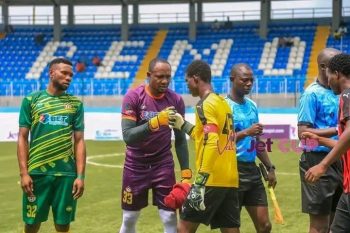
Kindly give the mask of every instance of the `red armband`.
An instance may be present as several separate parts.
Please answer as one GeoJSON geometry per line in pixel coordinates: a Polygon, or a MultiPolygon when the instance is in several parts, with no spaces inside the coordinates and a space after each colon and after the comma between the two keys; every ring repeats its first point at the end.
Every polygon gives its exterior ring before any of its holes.
{"type": "Polygon", "coordinates": [[[203,130],[205,134],[210,133],[218,133],[218,129],[217,125],[213,124],[206,124],[205,126],[204,124],[203,130]]]}

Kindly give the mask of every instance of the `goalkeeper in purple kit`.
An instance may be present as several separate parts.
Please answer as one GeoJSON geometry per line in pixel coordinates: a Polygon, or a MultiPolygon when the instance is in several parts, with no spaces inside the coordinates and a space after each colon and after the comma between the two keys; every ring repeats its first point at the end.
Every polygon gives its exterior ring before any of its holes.
{"type": "MultiPolygon", "coordinates": [[[[147,74],[149,83],[141,85],[135,89],[131,90],[125,95],[122,106],[122,122],[123,138],[127,146],[123,175],[123,180],[121,202],[123,213],[123,221],[120,230],[121,233],[132,233],[136,232],[135,226],[141,210],[148,205],[148,193],[151,188],[153,196],[153,205],[157,206],[159,210],[159,214],[164,226],[164,232],[171,233],[175,233],[177,224],[176,213],[174,209],[167,207],[164,203],[164,199],[170,192],[175,183],[174,164],[173,156],[171,152],[171,128],[169,128],[169,121],[176,112],[184,116],[185,110],[184,102],[180,96],[168,88],[171,78],[171,66],[167,61],[159,58],[155,58],[150,62],[147,74]]],[[[181,169],[181,175],[183,180],[191,179],[192,175],[189,167],[187,141],[185,134],[179,130],[174,129],[175,139],[175,148],[181,169]]]]}

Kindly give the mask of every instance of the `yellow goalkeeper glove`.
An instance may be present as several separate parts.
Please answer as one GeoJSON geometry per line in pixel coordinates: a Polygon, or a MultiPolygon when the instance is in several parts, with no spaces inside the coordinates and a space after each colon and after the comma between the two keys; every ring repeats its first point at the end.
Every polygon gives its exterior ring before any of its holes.
{"type": "Polygon", "coordinates": [[[158,115],[154,117],[149,120],[149,128],[152,132],[157,131],[159,130],[160,126],[169,126],[169,117],[172,117],[176,112],[175,107],[171,106],[166,108],[157,114],[158,115]]]}

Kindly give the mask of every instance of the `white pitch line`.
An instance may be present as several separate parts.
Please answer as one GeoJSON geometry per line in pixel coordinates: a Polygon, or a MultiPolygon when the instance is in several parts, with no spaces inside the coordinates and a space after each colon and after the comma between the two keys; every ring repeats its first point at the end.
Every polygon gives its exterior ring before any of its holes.
{"type": "Polygon", "coordinates": [[[121,156],[125,154],[123,153],[113,153],[111,154],[106,154],[98,155],[88,156],[87,159],[87,164],[98,166],[112,168],[123,168],[123,166],[121,165],[106,164],[102,163],[95,162],[91,161],[91,159],[102,158],[118,156],[121,156]]]}
{"type": "MultiPolygon", "coordinates": [[[[126,155],[123,153],[112,153],[110,154],[105,154],[89,156],[87,158],[87,162],[88,164],[98,166],[112,168],[123,168],[123,165],[119,165],[107,164],[90,161],[93,159],[104,158],[108,157],[121,156],[126,155]]],[[[285,175],[290,176],[290,175],[294,176],[298,176],[299,174],[299,173],[281,172],[276,172],[277,175],[285,175]]],[[[176,171],[179,171],[177,168],[176,171]]]]}
{"type": "Polygon", "coordinates": [[[283,172],[276,172],[277,175],[288,175],[299,176],[299,173],[295,173],[283,172]]]}

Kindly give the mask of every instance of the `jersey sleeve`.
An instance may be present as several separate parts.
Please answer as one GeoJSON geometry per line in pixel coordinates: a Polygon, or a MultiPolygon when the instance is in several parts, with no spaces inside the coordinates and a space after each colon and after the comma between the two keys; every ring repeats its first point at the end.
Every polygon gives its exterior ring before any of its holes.
{"type": "Polygon", "coordinates": [[[84,131],[84,109],[83,104],[84,103],[80,102],[77,108],[77,111],[74,119],[73,126],[73,130],[76,131],[84,131]]]}
{"type": "Polygon", "coordinates": [[[340,105],[340,114],[339,119],[341,123],[345,124],[350,118],[350,95],[350,91],[346,93],[344,93],[342,94],[340,98],[341,98],[340,105]]]}
{"type": "Polygon", "coordinates": [[[130,93],[127,93],[123,100],[122,105],[122,110],[121,115],[122,113],[122,119],[128,119],[136,122],[137,120],[137,110],[136,103],[134,96],[132,92],[128,92],[130,93]]]}
{"type": "Polygon", "coordinates": [[[219,138],[218,133],[219,127],[217,118],[216,113],[217,106],[213,103],[209,101],[204,101],[202,105],[197,105],[197,112],[203,126],[204,142],[203,140],[204,146],[203,144],[202,159],[200,163],[198,171],[200,172],[211,173],[212,169],[213,168],[218,155],[218,142],[219,138]]]}
{"type": "Polygon", "coordinates": [[[31,128],[32,121],[31,112],[31,97],[26,97],[22,100],[21,109],[20,107],[19,122],[19,127],[31,128]]]}
{"type": "Polygon", "coordinates": [[[298,125],[305,125],[313,127],[315,122],[316,114],[316,103],[317,105],[316,97],[314,93],[303,93],[305,94],[301,97],[300,102],[298,117],[298,125]]]}

